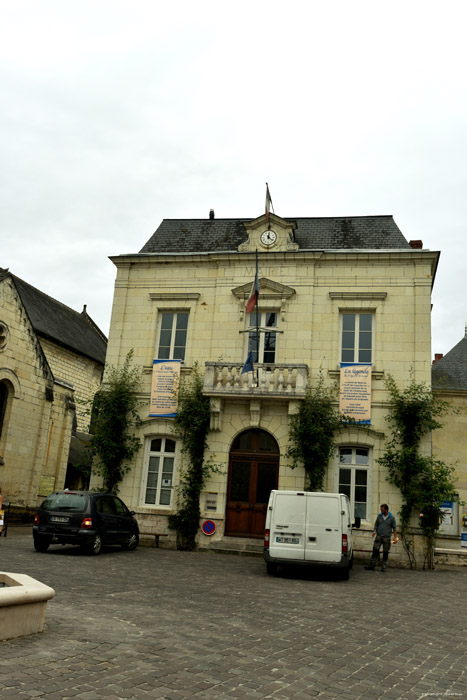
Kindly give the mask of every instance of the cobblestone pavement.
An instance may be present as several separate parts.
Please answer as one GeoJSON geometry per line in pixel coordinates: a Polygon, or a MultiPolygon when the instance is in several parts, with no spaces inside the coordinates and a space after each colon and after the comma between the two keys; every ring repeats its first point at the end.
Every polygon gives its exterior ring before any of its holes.
{"type": "Polygon", "coordinates": [[[263,559],[204,553],[187,553],[145,548],[130,553],[110,548],[97,557],[90,557],[71,547],[52,547],[46,554],[33,551],[30,529],[11,528],[7,538],[0,538],[0,570],[27,574],[54,588],[57,596],[48,603],[44,633],[0,642],[0,700],[42,698],[49,700],[134,700],[200,698],[245,698],[365,700],[434,697],[467,698],[465,599],[467,594],[467,569],[428,572],[390,569],[386,573],[365,571],[362,566],[355,566],[349,582],[300,572],[274,577],[267,576],[263,559]]]}

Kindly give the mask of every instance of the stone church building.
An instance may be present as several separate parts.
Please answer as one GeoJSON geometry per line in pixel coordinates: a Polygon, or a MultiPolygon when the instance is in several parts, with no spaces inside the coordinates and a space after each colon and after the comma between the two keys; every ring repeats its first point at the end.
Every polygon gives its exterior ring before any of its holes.
{"type": "Polygon", "coordinates": [[[101,383],[105,360],[107,342],[105,337],[84,309],[80,314],[28,284],[5,269],[0,269],[0,484],[4,502],[17,506],[35,507],[43,497],[55,489],[80,486],[83,482],[74,466],[80,461],[84,445],[88,437],[89,419],[82,403],[93,398],[101,383]]]}

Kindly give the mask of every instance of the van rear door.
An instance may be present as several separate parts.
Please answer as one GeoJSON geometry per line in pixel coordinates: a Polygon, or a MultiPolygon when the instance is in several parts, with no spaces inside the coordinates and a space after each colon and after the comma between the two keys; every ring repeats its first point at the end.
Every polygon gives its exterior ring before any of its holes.
{"type": "Polygon", "coordinates": [[[270,528],[269,553],[272,558],[293,560],[304,560],[305,523],[306,503],[306,494],[302,492],[287,492],[275,491],[272,506],[270,528]]]}
{"type": "Polygon", "coordinates": [[[340,495],[309,493],[306,499],[307,504],[305,550],[305,561],[336,562],[341,561],[342,551],[342,526],[340,495]]]}

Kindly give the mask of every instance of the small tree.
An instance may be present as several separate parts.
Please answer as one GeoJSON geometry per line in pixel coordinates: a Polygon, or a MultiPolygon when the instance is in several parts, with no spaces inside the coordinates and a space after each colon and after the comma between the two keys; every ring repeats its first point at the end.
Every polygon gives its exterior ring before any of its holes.
{"type": "Polygon", "coordinates": [[[177,548],[192,551],[196,546],[196,536],[199,528],[200,516],[200,495],[206,480],[211,472],[216,470],[213,465],[204,463],[204,454],[207,447],[207,435],[210,423],[210,399],[203,394],[203,382],[196,364],[188,381],[180,385],[178,397],[178,411],[174,421],[174,432],[180,439],[182,443],[182,451],[189,463],[181,475],[179,490],[179,507],[178,512],[169,516],[169,527],[176,530],[178,534],[177,548]]]}
{"type": "Polygon", "coordinates": [[[106,381],[94,397],[90,428],[92,439],[87,454],[92,464],[92,469],[103,477],[105,490],[117,493],[119,484],[130,468],[129,463],[140,448],[141,440],[132,433],[133,428],[140,423],[138,412],[139,401],[136,393],[140,387],[141,379],[141,369],[131,367],[133,352],[132,349],[127,355],[121,368],[108,367],[106,381]]]}
{"type": "Polygon", "coordinates": [[[413,376],[409,385],[404,391],[400,391],[390,374],[384,382],[392,400],[387,419],[392,429],[392,436],[388,443],[383,457],[377,461],[388,470],[388,480],[400,490],[403,501],[400,513],[400,531],[403,544],[412,567],[415,563],[411,545],[407,537],[410,520],[413,514],[419,513],[421,530],[426,539],[426,555],[431,569],[432,565],[432,551],[437,531],[441,522],[443,514],[441,502],[452,498],[455,490],[454,477],[454,468],[432,457],[420,454],[420,445],[423,437],[442,426],[439,419],[451,410],[448,403],[437,398],[425,383],[416,383],[413,376]]]}
{"type": "Polygon", "coordinates": [[[307,488],[311,491],[321,491],[324,487],[324,480],[327,466],[335,448],[334,433],[342,426],[343,418],[334,406],[335,400],[335,390],[324,388],[324,382],[322,374],[316,386],[308,388],[304,399],[300,404],[299,411],[291,417],[289,444],[287,454],[292,460],[291,467],[304,466],[308,481],[307,488]]]}

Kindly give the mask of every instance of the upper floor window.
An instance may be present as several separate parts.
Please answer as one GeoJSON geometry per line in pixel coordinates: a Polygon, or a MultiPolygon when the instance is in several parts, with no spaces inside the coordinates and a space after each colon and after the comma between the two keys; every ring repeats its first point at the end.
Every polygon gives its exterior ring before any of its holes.
{"type": "Polygon", "coordinates": [[[340,447],[338,457],[339,461],[338,470],[338,492],[348,495],[351,505],[351,511],[355,517],[366,519],[369,511],[368,502],[369,452],[369,448],[355,447],[340,447]]]}
{"type": "Polygon", "coordinates": [[[373,316],[369,313],[344,313],[342,316],[342,333],[341,362],[346,363],[372,363],[372,357],[373,316]]]}
{"type": "Polygon", "coordinates": [[[277,334],[278,314],[275,312],[260,312],[258,314],[259,344],[259,361],[257,353],[257,332],[256,327],[257,325],[256,312],[248,313],[248,352],[252,351],[253,362],[272,364],[276,362],[276,346],[277,334]]]}
{"type": "Polygon", "coordinates": [[[169,438],[154,438],[150,442],[148,455],[144,503],[148,505],[165,506],[171,506],[174,483],[176,442],[169,438]]]}
{"type": "Polygon", "coordinates": [[[161,320],[158,349],[158,359],[174,359],[184,361],[185,357],[187,335],[188,319],[189,315],[188,312],[163,312],[161,315],[161,320]]]}

